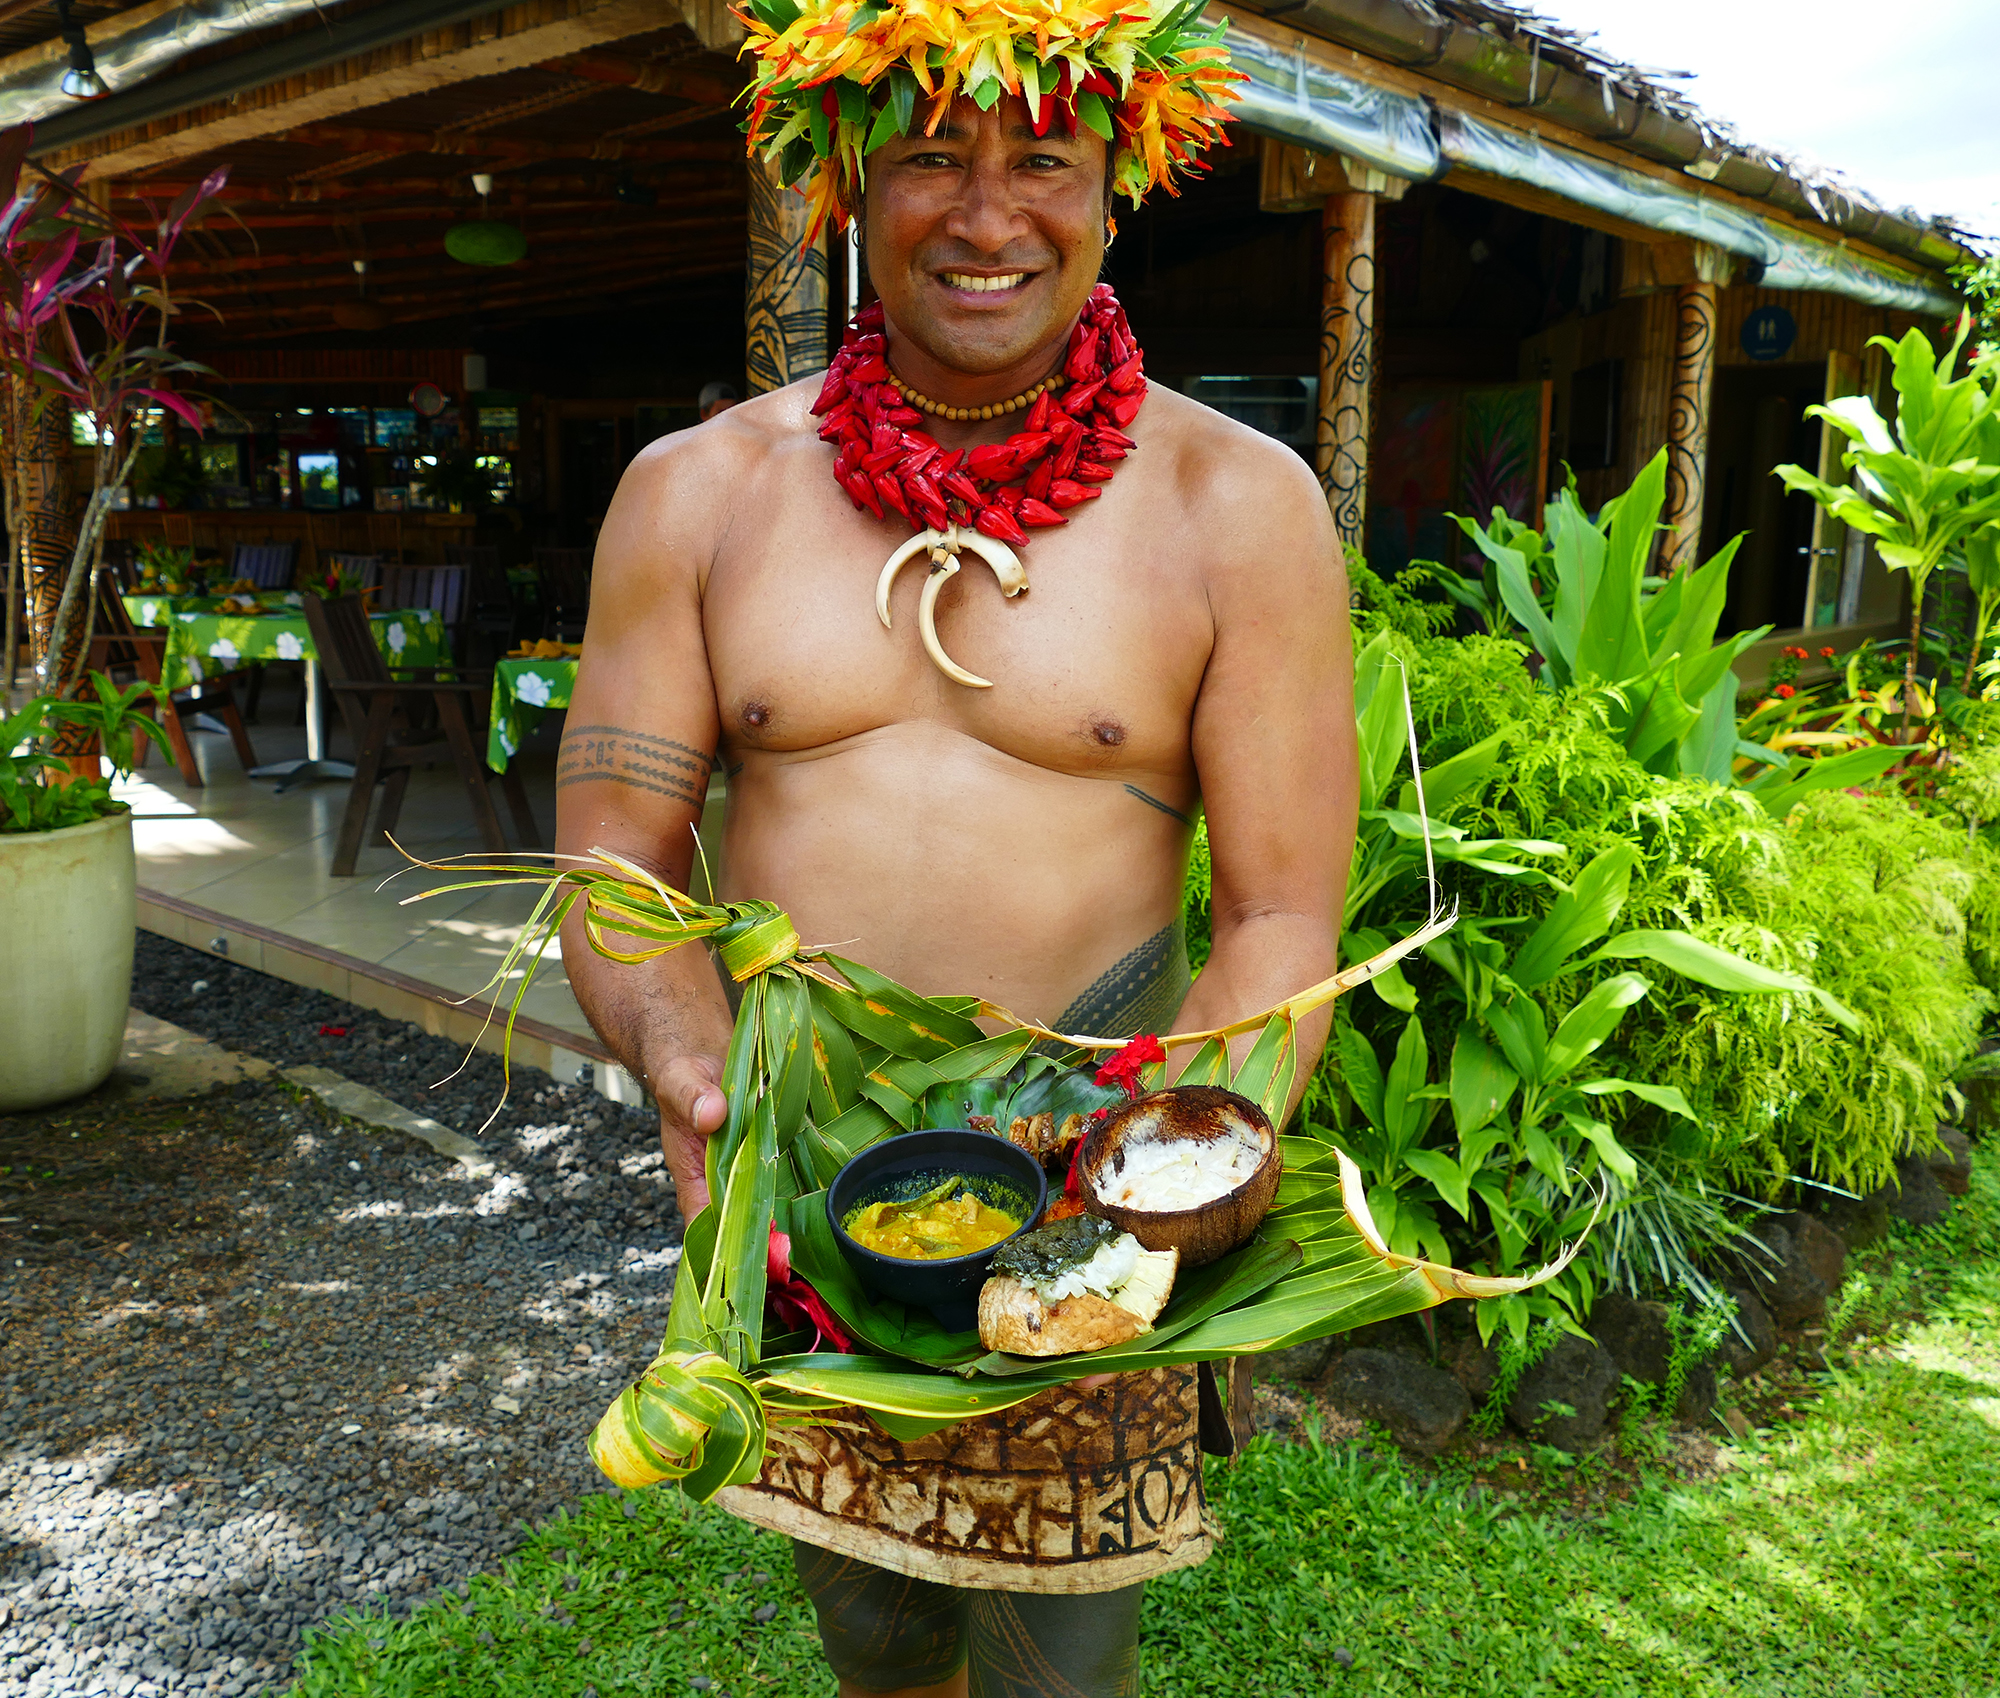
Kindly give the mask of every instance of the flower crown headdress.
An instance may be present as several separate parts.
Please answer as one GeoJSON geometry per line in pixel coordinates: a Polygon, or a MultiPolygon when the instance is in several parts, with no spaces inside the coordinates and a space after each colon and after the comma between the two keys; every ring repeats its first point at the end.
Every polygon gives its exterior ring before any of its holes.
{"type": "Polygon", "coordinates": [[[733,9],[749,33],[743,51],[757,61],[746,124],[750,151],[776,161],[786,186],[799,185],[813,204],[813,234],[829,221],[840,228],[865,177],[866,157],[893,136],[936,132],[956,98],[968,95],[985,111],[1010,94],[1025,99],[1038,135],[1054,124],[1073,136],[1079,123],[1101,136],[1112,150],[1111,183],[1136,206],[1156,185],[1175,193],[1174,176],[1202,170],[1198,154],[1217,139],[1240,74],[1219,42],[1225,26],[1198,23],[1206,0],[923,0],[885,5],[873,0],[748,0],[733,9]]]}

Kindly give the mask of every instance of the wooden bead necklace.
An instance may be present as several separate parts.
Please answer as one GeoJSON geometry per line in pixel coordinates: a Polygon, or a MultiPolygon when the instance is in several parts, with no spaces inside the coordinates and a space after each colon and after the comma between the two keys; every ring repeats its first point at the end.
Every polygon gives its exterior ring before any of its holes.
{"type": "Polygon", "coordinates": [[[921,412],[955,422],[987,421],[1011,414],[1029,406],[1045,392],[1059,391],[1066,381],[1060,371],[1018,395],[1003,401],[976,407],[959,407],[937,402],[910,387],[891,372],[888,381],[900,397],[921,412]]]}

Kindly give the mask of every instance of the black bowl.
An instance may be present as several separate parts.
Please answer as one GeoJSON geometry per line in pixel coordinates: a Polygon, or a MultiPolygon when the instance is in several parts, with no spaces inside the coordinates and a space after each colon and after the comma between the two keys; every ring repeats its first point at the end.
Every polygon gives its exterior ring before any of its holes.
{"type": "Polygon", "coordinates": [[[1007,1140],[991,1133],[957,1129],[911,1131],[882,1141],[853,1157],[837,1174],[826,1191],[826,1210],[838,1246],[864,1286],[876,1296],[929,1310],[947,1331],[962,1332],[976,1327],[977,1299],[999,1244],[965,1256],[937,1259],[908,1259],[882,1255],[857,1243],[844,1229],[845,1218],[913,1176],[962,1174],[985,1202],[979,1183],[982,1178],[996,1181],[1030,1206],[1019,1231],[1029,1230],[1040,1218],[1046,1199],[1046,1179],[1038,1159],[1007,1140]]]}

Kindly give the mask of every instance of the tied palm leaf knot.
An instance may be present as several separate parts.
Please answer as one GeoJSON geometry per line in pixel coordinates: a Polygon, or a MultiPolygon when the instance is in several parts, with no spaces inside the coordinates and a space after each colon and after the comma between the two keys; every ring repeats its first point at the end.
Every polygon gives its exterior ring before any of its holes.
{"type": "Polygon", "coordinates": [[[724,1487],[753,1480],[761,1469],[766,1447],[766,1419],[762,1401],[744,1376],[711,1350],[664,1348],[647,1372],[615,1400],[592,1433],[588,1447],[594,1462],[612,1482],[632,1490],[670,1480],[679,1481],[696,1501],[706,1501],[724,1487]]]}

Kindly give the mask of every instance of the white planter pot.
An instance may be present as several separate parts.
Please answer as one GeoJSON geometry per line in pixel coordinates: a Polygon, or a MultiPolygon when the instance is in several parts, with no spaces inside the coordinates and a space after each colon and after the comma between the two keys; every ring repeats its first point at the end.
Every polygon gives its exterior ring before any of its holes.
{"type": "Polygon", "coordinates": [[[0,834],[0,1032],[0,1113],[37,1108],[84,1094],[105,1081],[119,1058],[129,1002],[136,926],[135,863],[129,814],[120,813],[91,823],[52,832],[0,834]]]}

